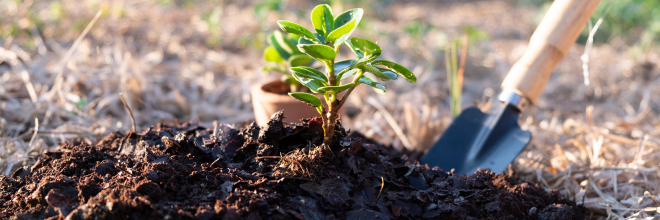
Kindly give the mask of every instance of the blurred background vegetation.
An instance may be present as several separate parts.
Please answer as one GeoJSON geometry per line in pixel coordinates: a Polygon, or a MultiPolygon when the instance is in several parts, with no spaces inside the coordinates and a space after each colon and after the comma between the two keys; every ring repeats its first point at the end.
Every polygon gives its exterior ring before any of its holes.
{"type": "MultiPolygon", "coordinates": [[[[653,49],[660,40],[660,1],[654,0],[603,0],[600,6],[594,13],[592,17],[593,23],[603,15],[603,23],[594,37],[594,41],[600,43],[607,43],[613,41],[621,40],[630,45],[636,45],[634,49],[642,52],[653,49]]],[[[536,17],[538,23],[553,1],[551,0],[517,0],[517,4],[526,5],[534,5],[541,8],[536,17]]],[[[578,41],[584,43],[588,35],[586,28],[578,41]]]]}
{"type": "MultiPolygon", "coordinates": [[[[594,21],[604,15],[604,22],[594,38],[595,42],[606,43],[615,40],[622,40],[629,44],[634,44],[640,46],[642,50],[651,50],[660,40],[660,1],[654,0],[604,0],[592,17],[594,21]],[[609,12],[605,13],[609,7],[609,12]]],[[[69,13],[65,11],[61,1],[49,1],[48,7],[39,9],[31,8],[24,11],[25,15],[22,19],[16,22],[11,21],[6,15],[0,14],[0,36],[5,39],[11,36],[16,38],[22,35],[29,36],[34,33],[30,31],[31,26],[48,35],[69,34],[74,35],[85,27],[87,21],[76,14],[69,13]],[[72,23],[62,22],[72,18],[76,19],[72,23]]],[[[194,0],[155,0],[164,7],[194,8],[202,5],[206,6],[219,5],[214,7],[206,7],[199,18],[207,24],[209,46],[219,44],[221,39],[219,35],[220,19],[223,9],[219,6],[231,1],[225,0],[213,0],[201,2],[194,0]]],[[[361,7],[369,10],[371,16],[367,17],[367,21],[360,23],[361,28],[368,28],[370,19],[387,19],[388,14],[384,9],[397,0],[385,0],[381,1],[369,0],[365,1],[353,0],[325,0],[321,1],[310,1],[314,4],[329,4],[338,11],[351,7],[361,7]]],[[[287,7],[287,0],[264,0],[262,1],[254,1],[254,12],[256,19],[265,31],[273,28],[273,24],[268,24],[266,20],[267,15],[273,12],[280,14],[292,13],[300,17],[306,17],[304,9],[292,7],[287,7]]],[[[110,1],[70,1],[64,0],[64,2],[81,3],[91,10],[102,10],[104,17],[122,17],[125,12],[120,4],[114,4],[110,1]]],[[[436,27],[418,19],[413,19],[402,30],[412,36],[413,41],[417,41],[424,34],[436,27]]],[[[538,23],[553,0],[514,0],[515,5],[536,7],[540,9],[535,16],[535,22],[538,23]]],[[[23,0],[1,0],[2,7],[16,7],[23,0]]],[[[587,35],[586,31],[577,42],[585,42],[587,35]]],[[[266,36],[258,36],[263,40],[266,36]]],[[[34,45],[29,43],[25,46],[34,45]]],[[[259,47],[264,45],[254,45],[259,47]]]]}

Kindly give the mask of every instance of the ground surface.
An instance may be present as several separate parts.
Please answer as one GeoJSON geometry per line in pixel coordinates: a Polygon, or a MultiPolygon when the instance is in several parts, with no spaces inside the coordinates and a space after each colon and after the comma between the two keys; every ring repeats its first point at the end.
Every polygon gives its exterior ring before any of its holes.
{"type": "Polygon", "coordinates": [[[0,178],[0,218],[29,219],[193,219],[319,219],[583,219],[585,210],[571,201],[561,198],[557,191],[548,191],[536,184],[520,181],[510,176],[479,171],[470,176],[456,176],[437,169],[430,169],[407,162],[408,158],[390,148],[367,143],[372,141],[356,137],[347,137],[345,130],[339,125],[332,150],[312,146],[322,143],[321,121],[312,120],[302,125],[283,124],[281,114],[276,114],[265,129],[253,126],[237,130],[222,123],[211,129],[188,123],[175,126],[161,124],[151,127],[141,134],[114,132],[93,145],[77,142],[62,145],[56,151],[48,152],[37,160],[36,164],[18,169],[12,176],[0,178]]]}
{"type": "MultiPolygon", "coordinates": [[[[131,128],[131,122],[117,94],[122,92],[133,110],[139,131],[164,121],[169,122],[194,120],[206,127],[213,127],[212,121],[239,126],[252,120],[249,85],[280,76],[260,71],[265,64],[261,55],[269,32],[278,28],[275,21],[283,18],[311,27],[307,12],[319,2],[298,0],[276,1],[189,1],[185,0],[167,1],[92,0],[28,1],[0,1],[0,170],[6,177],[22,166],[32,166],[45,150],[54,150],[60,143],[76,139],[90,145],[118,129],[124,133],[131,128]],[[83,31],[99,10],[103,13],[84,36],[83,31]]],[[[577,202],[587,207],[591,218],[645,217],[657,215],[660,195],[660,96],[660,74],[658,49],[637,49],[636,43],[614,36],[610,39],[595,39],[598,43],[589,53],[590,85],[585,85],[581,58],[585,47],[577,43],[556,69],[538,103],[521,118],[521,125],[533,133],[533,142],[517,159],[512,168],[516,177],[532,181],[570,198],[581,198],[577,202]]],[[[402,80],[384,83],[389,91],[383,95],[376,94],[368,88],[358,87],[346,104],[347,114],[342,117],[344,126],[395,148],[422,151],[431,145],[451,122],[443,49],[445,44],[461,37],[463,28],[469,25],[487,33],[489,37],[473,44],[468,53],[464,82],[463,106],[477,105],[487,110],[499,90],[499,84],[510,67],[521,56],[542,13],[541,5],[520,4],[514,0],[494,1],[421,1],[331,0],[334,12],[359,7],[365,8],[365,17],[353,35],[377,41],[383,48],[383,58],[403,64],[417,74],[418,82],[412,85],[402,80]]],[[[342,51],[339,57],[348,57],[349,51],[342,51]]]]}

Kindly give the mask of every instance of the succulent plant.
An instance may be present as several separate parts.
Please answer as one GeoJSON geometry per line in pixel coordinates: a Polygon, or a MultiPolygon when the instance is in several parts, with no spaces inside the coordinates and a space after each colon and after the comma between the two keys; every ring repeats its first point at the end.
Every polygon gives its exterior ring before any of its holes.
{"type": "Polygon", "coordinates": [[[323,119],[324,143],[328,148],[331,144],[338,112],[356,86],[363,84],[370,86],[378,93],[385,93],[385,86],[366,76],[365,72],[381,81],[394,80],[401,76],[411,83],[416,82],[416,77],[410,70],[395,62],[376,59],[381,55],[382,49],[378,44],[367,39],[355,37],[348,39],[358,25],[363,15],[363,10],[359,8],[346,11],[334,18],[330,5],[324,4],[315,7],[311,13],[311,20],[316,34],[301,25],[288,21],[278,20],[279,27],[286,32],[299,36],[297,49],[308,56],[325,64],[325,73],[313,68],[304,66],[291,67],[289,69],[293,78],[314,93],[322,94],[328,107],[323,106],[323,101],[313,94],[301,92],[293,92],[289,95],[316,108],[323,119]],[[335,61],[340,45],[347,45],[355,54],[358,58],[340,61],[335,61]],[[342,84],[341,82],[352,76],[350,82],[342,84]],[[342,91],[347,91],[342,97],[337,97],[342,91]]]}

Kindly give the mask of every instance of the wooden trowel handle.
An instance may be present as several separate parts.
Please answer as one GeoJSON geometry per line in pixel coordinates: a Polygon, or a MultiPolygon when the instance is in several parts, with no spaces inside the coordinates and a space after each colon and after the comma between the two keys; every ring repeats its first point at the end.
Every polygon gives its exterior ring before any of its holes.
{"type": "Polygon", "coordinates": [[[582,30],[601,0],[555,0],[532,36],[528,47],[521,59],[516,62],[502,83],[503,89],[511,89],[528,99],[531,103],[535,102],[545,86],[556,64],[563,58],[574,43],[582,30]]]}

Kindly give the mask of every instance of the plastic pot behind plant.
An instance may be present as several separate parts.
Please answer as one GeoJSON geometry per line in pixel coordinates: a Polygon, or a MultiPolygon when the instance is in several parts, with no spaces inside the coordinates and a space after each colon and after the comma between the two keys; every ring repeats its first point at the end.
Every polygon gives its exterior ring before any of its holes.
{"type": "MultiPolygon", "coordinates": [[[[256,121],[259,126],[266,126],[272,115],[278,111],[283,110],[285,118],[283,122],[295,123],[300,122],[300,119],[320,116],[316,109],[306,104],[291,97],[287,93],[289,90],[289,85],[279,81],[272,81],[267,83],[254,86],[251,89],[252,102],[256,121]]],[[[340,116],[344,114],[344,108],[342,108],[338,111],[340,116]]],[[[315,94],[322,100],[324,100],[323,95],[315,94]]],[[[339,96],[343,96],[344,92],[341,92],[339,96]]]]}

